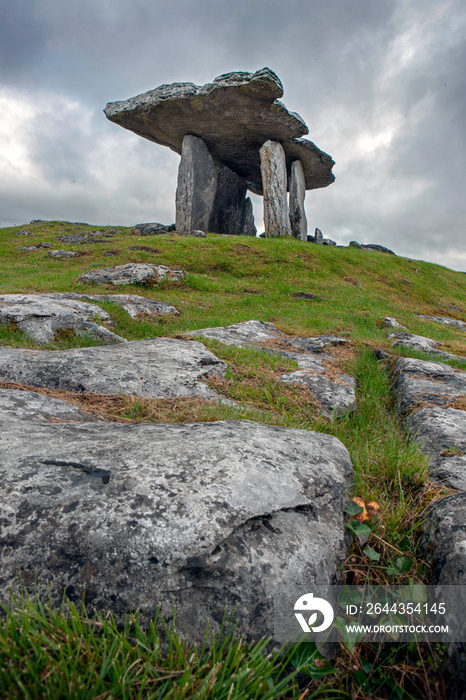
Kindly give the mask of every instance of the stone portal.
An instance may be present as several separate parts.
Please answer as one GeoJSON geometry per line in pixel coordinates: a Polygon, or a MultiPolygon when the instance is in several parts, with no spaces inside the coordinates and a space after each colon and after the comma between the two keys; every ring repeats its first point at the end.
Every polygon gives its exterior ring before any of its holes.
{"type": "Polygon", "coordinates": [[[247,190],[264,196],[264,215],[267,236],[291,234],[303,239],[305,222],[303,190],[325,187],[334,182],[332,158],[302,136],[309,132],[300,115],[290,111],[278,100],[284,94],[281,80],[267,67],[254,73],[234,72],[221,75],[208,84],[199,86],[189,83],[175,83],[159,87],[125,101],[108,103],[104,111],[108,119],[151,141],[168,147],[181,155],[176,201],[176,224],[180,231],[187,232],[194,229],[238,235],[255,235],[251,201],[246,196],[247,190]],[[274,160],[279,158],[280,166],[273,167],[268,155],[261,157],[261,152],[267,141],[274,144],[274,160]],[[291,224],[287,213],[286,192],[290,188],[291,224]],[[299,167],[293,165],[298,160],[301,164],[302,174],[299,167]],[[287,175],[283,183],[283,168],[287,175]]]}

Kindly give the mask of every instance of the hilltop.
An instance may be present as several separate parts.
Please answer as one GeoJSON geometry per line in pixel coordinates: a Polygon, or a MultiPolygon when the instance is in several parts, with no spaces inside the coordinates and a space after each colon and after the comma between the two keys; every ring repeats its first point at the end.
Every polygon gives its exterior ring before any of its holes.
{"type": "MultiPolygon", "coordinates": [[[[357,583],[365,578],[381,582],[429,581],[430,569],[419,553],[420,527],[428,505],[456,492],[451,486],[439,484],[429,474],[429,458],[407,435],[403,419],[397,411],[393,375],[397,358],[440,359],[453,368],[466,370],[466,337],[463,329],[419,317],[428,315],[466,322],[466,275],[433,264],[366,249],[314,245],[290,237],[267,239],[209,234],[205,237],[182,236],[174,232],[142,237],[137,229],[53,221],[41,222],[0,230],[0,294],[68,293],[102,295],[117,293],[131,294],[172,305],[180,313],[132,318],[119,306],[107,300],[94,301],[112,320],[111,332],[128,340],[155,338],[181,339],[186,331],[231,325],[253,320],[274,324],[277,330],[294,337],[337,336],[348,342],[330,350],[335,371],[355,377],[357,410],[334,420],[323,414],[307,386],[285,384],[279,380],[283,372],[297,369],[296,358],[261,352],[259,348],[228,346],[214,339],[202,340],[207,349],[228,366],[225,376],[209,377],[206,383],[225,400],[212,404],[195,397],[162,399],[44,390],[48,396],[64,399],[110,422],[139,423],[183,423],[246,419],[252,422],[318,432],[338,438],[348,450],[356,473],[351,494],[380,507],[367,548],[355,537],[341,571],[346,582],[357,583]],[[154,264],[184,270],[185,278],[175,283],[168,279],[151,286],[130,285],[120,288],[86,284],[77,278],[85,272],[130,262],[154,264]],[[391,342],[387,318],[395,319],[412,334],[437,341],[437,349],[459,359],[438,358],[391,342]],[[78,254],[64,259],[48,256],[56,248],[78,254]],[[72,242],[58,238],[81,234],[82,242],[72,242]]],[[[442,648],[415,648],[387,645],[380,658],[374,647],[341,649],[330,671],[315,655],[300,666],[308,669],[312,690],[339,689],[352,698],[359,692],[388,693],[391,687],[414,694],[420,685],[436,687],[437,697],[442,697],[442,648]],[[405,678],[398,677],[394,667],[403,662],[405,678]]],[[[59,350],[100,345],[99,339],[61,332],[48,344],[38,344],[11,324],[0,325],[0,345],[15,348],[59,350]]]]}

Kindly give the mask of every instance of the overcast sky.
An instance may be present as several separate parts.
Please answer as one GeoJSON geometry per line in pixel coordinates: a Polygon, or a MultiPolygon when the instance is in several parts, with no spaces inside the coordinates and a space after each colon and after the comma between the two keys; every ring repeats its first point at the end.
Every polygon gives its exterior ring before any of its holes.
{"type": "MultiPolygon", "coordinates": [[[[285,89],[283,100],[289,110],[298,112],[309,126],[309,138],[334,158],[335,184],[307,193],[306,208],[310,232],[319,227],[325,235],[344,245],[351,240],[388,246],[401,255],[430,261],[466,271],[466,2],[457,0],[0,0],[0,226],[22,225],[32,219],[61,219],[99,224],[128,225],[149,221],[173,222],[178,155],[108,122],[102,111],[108,101],[119,101],[169,82],[209,83],[218,75],[235,70],[254,71],[268,65],[280,77],[285,89]]],[[[262,225],[261,197],[253,197],[257,224],[262,225]]]]}

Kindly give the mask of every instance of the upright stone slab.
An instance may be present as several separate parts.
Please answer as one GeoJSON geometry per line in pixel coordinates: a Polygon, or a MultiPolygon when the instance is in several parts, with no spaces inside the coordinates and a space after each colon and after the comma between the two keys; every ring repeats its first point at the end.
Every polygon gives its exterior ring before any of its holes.
{"type": "Polygon", "coordinates": [[[292,163],[291,168],[289,188],[289,210],[291,230],[292,237],[293,236],[307,242],[307,221],[304,208],[305,190],[305,180],[303,167],[301,161],[297,160],[292,163]]]}
{"type": "Polygon", "coordinates": [[[286,235],[291,235],[291,231],[287,199],[287,181],[286,158],[283,148],[280,143],[269,140],[263,144],[260,150],[263,191],[265,237],[280,237],[286,235]]]}
{"type": "Polygon", "coordinates": [[[217,187],[218,171],[204,142],[198,137],[188,134],[183,139],[176,194],[176,230],[182,233],[189,233],[193,230],[207,231],[212,216],[217,187]]]}
{"type": "Polygon", "coordinates": [[[211,218],[207,230],[220,234],[243,235],[256,236],[256,229],[252,212],[252,205],[249,198],[246,199],[247,185],[246,180],[238,175],[227,167],[223,167],[218,171],[217,186],[211,218]]]}

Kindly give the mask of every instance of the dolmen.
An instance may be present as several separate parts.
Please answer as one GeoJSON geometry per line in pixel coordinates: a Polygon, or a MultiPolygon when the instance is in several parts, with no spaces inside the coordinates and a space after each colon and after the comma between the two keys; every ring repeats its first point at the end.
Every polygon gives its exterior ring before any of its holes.
{"type": "Polygon", "coordinates": [[[256,236],[251,199],[246,196],[247,190],[263,196],[265,237],[275,237],[289,234],[307,241],[307,224],[304,207],[305,190],[326,187],[334,181],[332,158],[303,136],[309,132],[300,115],[290,111],[277,99],[283,96],[283,86],[277,75],[266,67],[254,73],[242,72],[227,73],[202,86],[186,83],[164,85],[124,101],[108,103],[104,111],[109,120],[151,141],[168,147],[181,155],[176,194],[176,230],[185,234],[197,230],[226,234],[256,236]]]}

